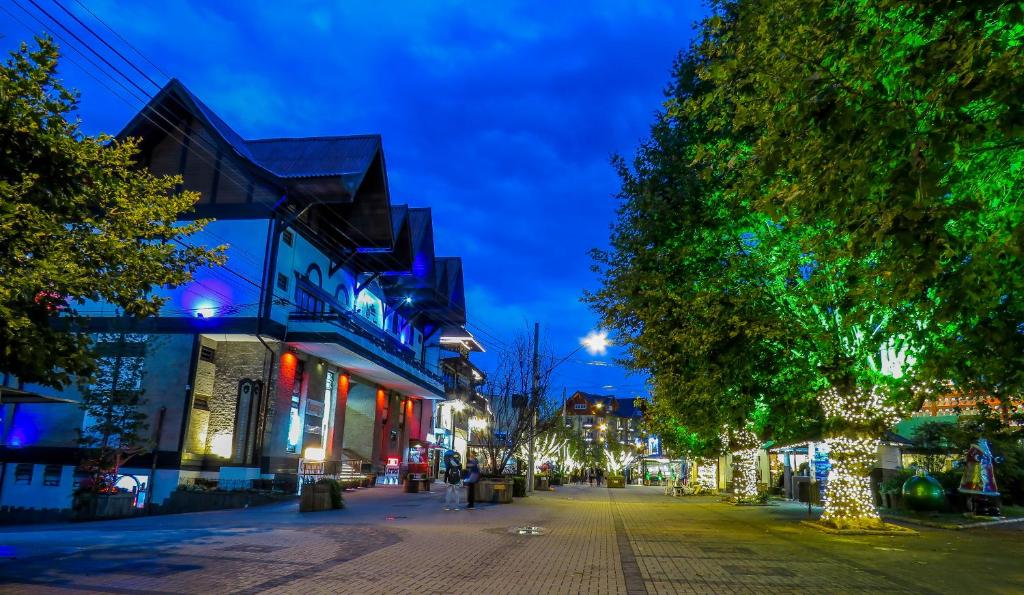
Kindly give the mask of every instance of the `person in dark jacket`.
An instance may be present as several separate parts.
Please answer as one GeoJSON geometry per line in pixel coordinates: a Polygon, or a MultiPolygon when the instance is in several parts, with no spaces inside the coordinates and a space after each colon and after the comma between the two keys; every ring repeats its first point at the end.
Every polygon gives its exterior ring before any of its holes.
{"type": "Polygon", "coordinates": [[[480,474],[479,463],[474,453],[471,450],[467,461],[465,481],[467,488],[467,509],[473,509],[475,505],[475,486],[480,478],[480,474]]]}
{"type": "Polygon", "coordinates": [[[446,488],[445,503],[445,510],[459,510],[459,487],[462,482],[462,468],[459,455],[452,451],[448,451],[445,456],[445,463],[446,467],[444,475],[444,480],[446,488]]]}

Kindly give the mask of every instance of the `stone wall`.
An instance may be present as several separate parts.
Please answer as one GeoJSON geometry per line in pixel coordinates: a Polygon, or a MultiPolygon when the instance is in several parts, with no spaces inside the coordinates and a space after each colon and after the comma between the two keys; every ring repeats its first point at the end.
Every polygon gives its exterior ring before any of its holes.
{"type": "MultiPolygon", "coordinates": [[[[244,403],[239,404],[239,384],[242,379],[262,380],[266,351],[261,343],[254,341],[217,341],[203,336],[200,346],[214,350],[213,362],[199,360],[186,442],[191,460],[202,459],[212,463],[247,463],[246,430],[250,425],[249,415],[258,415],[257,403],[247,397],[244,403]]],[[[252,398],[257,399],[259,395],[253,394],[252,398]]],[[[250,435],[247,443],[253,442],[250,435]]]]}

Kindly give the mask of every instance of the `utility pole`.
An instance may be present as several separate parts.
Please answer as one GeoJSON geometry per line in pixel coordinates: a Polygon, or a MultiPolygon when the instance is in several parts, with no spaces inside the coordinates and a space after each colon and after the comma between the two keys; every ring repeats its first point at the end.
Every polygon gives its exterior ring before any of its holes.
{"type": "Polygon", "coordinates": [[[539,354],[538,350],[539,346],[539,322],[535,322],[533,346],[532,375],[531,388],[528,413],[530,417],[529,423],[528,448],[527,492],[534,492],[534,440],[536,421],[536,412],[539,405],[539,354]]]}

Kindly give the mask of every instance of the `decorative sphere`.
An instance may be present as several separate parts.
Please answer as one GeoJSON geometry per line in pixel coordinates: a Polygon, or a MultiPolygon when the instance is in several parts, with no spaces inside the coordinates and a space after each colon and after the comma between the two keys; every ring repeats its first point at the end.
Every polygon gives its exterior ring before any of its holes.
{"type": "Polygon", "coordinates": [[[940,511],[945,505],[945,491],[941,484],[934,478],[926,474],[922,474],[909,478],[903,485],[902,492],[906,505],[911,509],[917,511],[940,511]]]}

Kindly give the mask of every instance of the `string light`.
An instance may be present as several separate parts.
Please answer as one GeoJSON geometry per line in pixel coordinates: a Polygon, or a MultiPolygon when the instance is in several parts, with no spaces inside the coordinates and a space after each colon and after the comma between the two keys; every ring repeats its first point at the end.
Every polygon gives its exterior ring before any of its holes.
{"type": "Polygon", "coordinates": [[[870,475],[876,460],[879,440],[870,438],[832,437],[825,441],[828,446],[831,468],[826,489],[826,501],[821,521],[842,528],[860,528],[883,525],[881,519],[874,505],[870,484],[870,475]]]}
{"type": "Polygon", "coordinates": [[[825,443],[828,448],[831,467],[827,480],[824,512],[821,518],[822,522],[841,528],[882,527],[882,521],[875,507],[870,485],[870,474],[874,467],[880,442],[875,436],[896,423],[903,417],[897,408],[885,403],[884,395],[875,388],[859,388],[845,393],[831,388],[819,395],[819,401],[829,421],[843,428],[844,435],[827,437],[825,443]]]}
{"type": "Polygon", "coordinates": [[[702,488],[709,490],[716,490],[717,466],[717,462],[710,459],[701,459],[697,468],[697,479],[702,488]]]}
{"type": "Polygon", "coordinates": [[[736,498],[740,501],[748,501],[756,498],[758,494],[756,480],[756,463],[758,448],[737,450],[733,454],[733,488],[736,498]]]}
{"type": "Polygon", "coordinates": [[[723,444],[737,447],[732,453],[733,459],[733,490],[735,498],[740,502],[754,501],[758,495],[756,475],[756,464],[759,442],[757,436],[747,427],[729,432],[723,432],[721,437],[723,444]]]}

